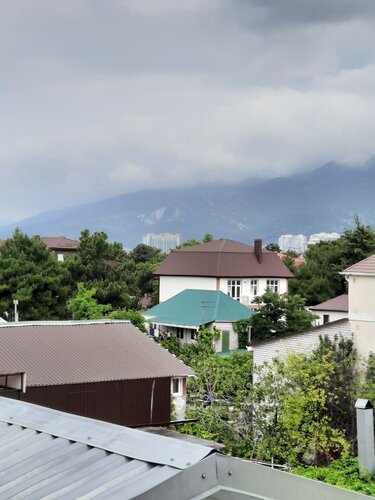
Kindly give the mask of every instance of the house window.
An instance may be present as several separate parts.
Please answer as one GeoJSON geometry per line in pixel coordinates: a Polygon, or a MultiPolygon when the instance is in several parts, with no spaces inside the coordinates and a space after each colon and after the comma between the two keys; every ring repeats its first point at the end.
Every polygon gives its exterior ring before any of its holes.
{"type": "Polygon", "coordinates": [[[195,340],[196,338],[196,330],[192,329],[191,332],[191,340],[195,340]]]}
{"type": "Polygon", "coordinates": [[[254,296],[258,295],[258,280],[251,280],[250,283],[250,292],[252,296],[254,296]]]}
{"type": "Polygon", "coordinates": [[[267,280],[267,290],[270,290],[271,292],[278,293],[279,291],[279,280],[275,280],[271,279],[269,280],[267,280]]]}
{"type": "Polygon", "coordinates": [[[241,293],[241,281],[239,280],[228,280],[228,290],[227,294],[234,299],[238,301],[240,301],[241,293]]]}
{"type": "Polygon", "coordinates": [[[177,338],[181,339],[181,341],[184,337],[184,331],[182,327],[177,327],[176,330],[176,334],[177,338]]]}
{"type": "Polygon", "coordinates": [[[329,323],[330,319],[330,316],[328,314],[324,314],[323,317],[323,324],[325,324],[329,323]]]}
{"type": "Polygon", "coordinates": [[[182,393],[182,379],[180,378],[173,378],[171,382],[171,391],[173,395],[181,395],[182,393]]]}

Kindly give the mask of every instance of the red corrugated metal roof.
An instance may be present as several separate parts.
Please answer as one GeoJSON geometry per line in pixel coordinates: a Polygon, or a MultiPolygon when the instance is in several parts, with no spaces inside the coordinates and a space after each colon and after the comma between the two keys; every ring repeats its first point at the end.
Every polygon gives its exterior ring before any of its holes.
{"type": "Polygon", "coordinates": [[[190,376],[194,374],[190,368],[136,328],[128,321],[98,321],[96,322],[58,322],[6,324],[0,326],[0,372],[21,371],[26,372],[28,386],[56,385],[117,380],[190,376]]]}
{"type": "Polygon", "coordinates": [[[218,240],[177,250],[170,253],[161,264],[154,274],[158,275],[173,276],[198,276],[221,277],[263,277],[290,278],[294,276],[289,269],[280,260],[276,253],[262,249],[262,260],[260,264],[254,252],[254,247],[230,240],[218,240]]]}

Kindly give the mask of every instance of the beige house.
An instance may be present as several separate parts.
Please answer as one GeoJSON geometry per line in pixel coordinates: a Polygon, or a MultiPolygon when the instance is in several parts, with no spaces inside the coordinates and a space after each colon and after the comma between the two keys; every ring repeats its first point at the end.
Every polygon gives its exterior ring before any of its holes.
{"type": "Polygon", "coordinates": [[[354,340],[356,347],[361,355],[367,357],[370,353],[375,352],[375,254],[350,267],[342,272],[348,282],[349,288],[349,317],[354,335],[354,340]]]}

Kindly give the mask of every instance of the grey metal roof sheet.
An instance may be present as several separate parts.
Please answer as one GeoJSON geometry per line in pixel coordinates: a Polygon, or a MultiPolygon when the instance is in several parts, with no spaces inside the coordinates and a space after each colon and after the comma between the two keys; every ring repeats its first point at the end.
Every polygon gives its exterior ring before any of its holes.
{"type": "Polygon", "coordinates": [[[133,379],[192,376],[195,372],[127,321],[90,321],[81,322],[7,323],[0,325],[0,372],[21,371],[27,373],[27,386],[55,385],[133,379]]]}
{"type": "Polygon", "coordinates": [[[0,397],[0,498],[26,498],[30,499],[53,498],[134,498],[193,464],[197,463],[212,452],[210,448],[150,434],[109,423],[69,414],[27,403],[0,397]]]}

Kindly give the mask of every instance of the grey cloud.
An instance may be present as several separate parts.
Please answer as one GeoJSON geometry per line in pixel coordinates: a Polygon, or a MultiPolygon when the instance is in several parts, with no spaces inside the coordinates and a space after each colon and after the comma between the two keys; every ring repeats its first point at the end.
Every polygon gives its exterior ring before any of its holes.
{"type": "Polygon", "coordinates": [[[375,103],[374,64],[375,31],[373,25],[375,3],[364,1],[296,2],[221,0],[123,0],[59,2],[36,0],[19,0],[4,4],[0,21],[0,107],[0,172],[5,189],[0,200],[0,219],[12,219],[40,211],[98,199],[145,187],[192,185],[203,181],[234,182],[255,175],[281,175],[311,169],[330,160],[357,165],[373,155],[375,125],[372,110],[375,103]]]}

